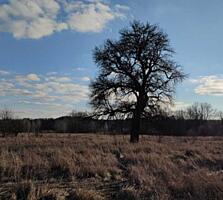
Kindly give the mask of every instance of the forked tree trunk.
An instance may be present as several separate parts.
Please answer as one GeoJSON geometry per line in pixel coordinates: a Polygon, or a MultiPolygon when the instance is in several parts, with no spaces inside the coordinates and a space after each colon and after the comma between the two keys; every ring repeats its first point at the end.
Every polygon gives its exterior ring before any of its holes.
{"type": "Polygon", "coordinates": [[[137,110],[133,116],[132,121],[132,128],[130,136],[130,142],[133,143],[137,143],[139,141],[140,125],[140,112],[138,111],[137,110]]]}

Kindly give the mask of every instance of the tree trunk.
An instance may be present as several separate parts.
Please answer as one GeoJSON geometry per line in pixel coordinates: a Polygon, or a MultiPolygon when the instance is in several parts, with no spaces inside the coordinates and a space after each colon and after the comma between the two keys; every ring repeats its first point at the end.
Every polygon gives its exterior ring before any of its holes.
{"type": "Polygon", "coordinates": [[[140,124],[140,112],[136,110],[136,111],[133,116],[132,121],[132,128],[130,138],[130,142],[133,143],[137,143],[139,140],[140,124]]]}

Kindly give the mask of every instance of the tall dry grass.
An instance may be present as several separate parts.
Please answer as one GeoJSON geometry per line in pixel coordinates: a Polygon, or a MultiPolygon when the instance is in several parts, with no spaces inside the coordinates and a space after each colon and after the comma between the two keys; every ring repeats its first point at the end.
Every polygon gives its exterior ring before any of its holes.
{"type": "MultiPolygon", "coordinates": [[[[67,185],[75,182],[79,184],[84,183],[82,189],[71,191],[72,187],[67,187],[64,197],[72,199],[72,195],[80,193],[84,190],[90,190],[94,188],[92,193],[88,195],[85,191],[82,199],[91,199],[98,195],[98,199],[109,198],[105,195],[112,189],[100,190],[101,194],[97,194],[97,187],[90,187],[110,182],[125,181],[126,185],[112,190],[110,197],[113,199],[123,199],[123,195],[128,199],[214,199],[223,199],[223,138],[219,137],[199,137],[195,138],[183,137],[162,137],[142,136],[139,144],[129,144],[127,136],[85,135],[67,135],[63,134],[53,135],[47,134],[41,137],[27,136],[19,136],[15,138],[0,138],[0,188],[9,183],[33,183],[29,193],[35,196],[43,195],[44,192],[37,192],[37,186],[34,185],[38,183],[40,188],[47,184],[59,183],[67,185]]],[[[56,191],[48,195],[55,195],[56,191]]]]}

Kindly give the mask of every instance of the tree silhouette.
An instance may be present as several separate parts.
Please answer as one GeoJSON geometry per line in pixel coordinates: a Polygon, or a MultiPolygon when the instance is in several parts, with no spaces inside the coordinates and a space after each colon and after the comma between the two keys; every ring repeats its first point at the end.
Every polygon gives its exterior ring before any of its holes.
{"type": "Polygon", "coordinates": [[[199,103],[197,102],[187,108],[186,112],[188,119],[197,120],[210,120],[212,118],[217,117],[217,110],[213,108],[211,104],[207,103],[199,103]]]}
{"type": "Polygon", "coordinates": [[[173,61],[172,56],[174,54],[174,50],[170,47],[167,35],[156,25],[152,25],[148,23],[144,24],[137,21],[131,23],[129,28],[126,28],[120,31],[120,38],[117,42],[109,39],[102,46],[95,48],[93,53],[95,62],[99,68],[99,73],[97,78],[90,83],[91,95],[91,104],[95,112],[99,116],[103,115],[112,116],[126,116],[132,119],[132,128],[130,140],[132,142],[139,142],[140,122],[141,117],[145,115],[150,116],[157,112],[162,104],[172,100],[172,96],[175,90],[175,84],[182,81],[185,77],[185,75],[179,65],[173,61]]]}

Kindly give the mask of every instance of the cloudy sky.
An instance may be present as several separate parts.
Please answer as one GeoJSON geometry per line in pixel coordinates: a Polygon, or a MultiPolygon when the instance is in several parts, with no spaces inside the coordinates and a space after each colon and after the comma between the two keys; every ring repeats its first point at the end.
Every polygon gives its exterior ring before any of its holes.
{"type": "Polygon", "coordinates": [[[72,109],[77,110],[89,110],[88,99],[89,92],[88,87],[89,81],[94,78],[97,73],[97,68],[92,60],[92,49],[96,46],[101,44],[108,38],[117,39],[119,30],[127,25],[134,19],[159,25],[169,36],[172,45],[176,52],[175,60],[183,66],[185,72],[189,74],[189,78],[177,87],[177,92],[175,96],[176,108],[182,108],[196,101],[210,103],[216,108],[223,110],[223,21],[223,0],[148,0],[0,0],[0,108],[7,107],[15,111],[18,116],[25,117],[55,117],[69,113],[72,109]]]}

